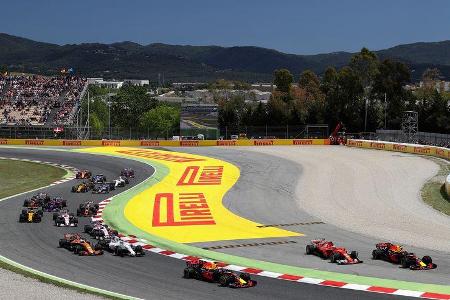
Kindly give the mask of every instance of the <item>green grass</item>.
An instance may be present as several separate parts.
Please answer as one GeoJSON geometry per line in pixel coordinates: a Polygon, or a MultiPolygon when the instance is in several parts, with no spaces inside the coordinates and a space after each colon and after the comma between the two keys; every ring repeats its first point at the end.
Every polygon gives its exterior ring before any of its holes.
{"type": "Polygon", "coordinates": [[[0,199],[6,197],[10,196],[31,190],[47,185],[62,178],[67,173],[63,169],[47,165],[29,162],[10,160],[2,160],[0,162],[0,180],[1,184],[0,195],[0,199]]]}
{"type": "Polygon", "coordinates": [[[450,216],[450,200],[447,195],[445,189],[444,185],[445,179],[450,172],[450,164],[447,163],[439,159],[429,158],[439,165],[440,168],[437,174],[426,183],[423,187],[421,192],[423,201],[437,210],[441,212],[450,216]]]}

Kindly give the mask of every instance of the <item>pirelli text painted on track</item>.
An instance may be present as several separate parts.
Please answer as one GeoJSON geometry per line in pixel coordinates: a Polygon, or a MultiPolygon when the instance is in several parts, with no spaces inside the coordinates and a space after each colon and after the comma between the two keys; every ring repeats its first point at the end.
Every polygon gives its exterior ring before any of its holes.
{"type": "Polygon", "coordinates": [[[191,154],[150,149],[143,149],[119,147],[99,147],[79,150],[85,152],[112,154],[152,161],[166,166],[169,171],[168,175],[148,189],[129,200],[124,210],[125,218],[134,226],[140,230],[178,242],[187,243],[242,239],[301,236],[302,234],[278,228],[262,225],[243,218],[234,214],[222,205],[222,198],[237,181],[240,175],[239,169],[230,163],[213,158],[191,154]]]}

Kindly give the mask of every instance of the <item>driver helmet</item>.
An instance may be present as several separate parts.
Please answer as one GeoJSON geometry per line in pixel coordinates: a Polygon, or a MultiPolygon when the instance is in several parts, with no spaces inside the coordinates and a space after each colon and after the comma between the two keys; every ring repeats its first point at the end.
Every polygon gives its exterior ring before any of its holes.
{"type": "Polygon", "coordinates": [[[395,253],[399,253],[403,250],[401,246],[399,245],[391,245],[389,249],[391,251],[395,253]]]}
{"type": "Polygon", "coordinates": [[[212,270],[216,269],[217,267],[216,263],[212,262],[205,262],[203,266],[205,269],[212,270]]]}

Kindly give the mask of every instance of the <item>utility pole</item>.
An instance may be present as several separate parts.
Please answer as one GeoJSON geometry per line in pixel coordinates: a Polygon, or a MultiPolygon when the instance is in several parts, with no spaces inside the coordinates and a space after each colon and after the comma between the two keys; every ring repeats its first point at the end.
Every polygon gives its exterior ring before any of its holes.
{"type": "Polygon", "coordinates": [[[365,115],[364,128],[364,132],[367,132],[367,123],[368,107],[368,98],[366,95],[365,100],[365,115]]]}
{"type": "Polygon", "coordinates": [[[384,107],[385,105],[384,109],[385,107],[384,114],[385,119],[384,122],[384,128],[386,131],[387,127],[387,95],[385,92],[384,99],[385,97],[384,102],[384,107]]]}
{"type": "Polygon", "coordinates": [[[87,120],[87,128],[88,126],[87,130],[88,134],[87,133],[88,140],[90,137],[90,108],[89,110],[90,102],[90,98],[89,89],[88,92],[88,102],[87,109],[88,107],[87,120]]]}
{"type": "Polygon", "coordinates": [[[111,101],[107,100],[109,101],[106,103],[108,103],[109,113],[108,121],[109,125],[109,140],[111,140],[111,101]]]}

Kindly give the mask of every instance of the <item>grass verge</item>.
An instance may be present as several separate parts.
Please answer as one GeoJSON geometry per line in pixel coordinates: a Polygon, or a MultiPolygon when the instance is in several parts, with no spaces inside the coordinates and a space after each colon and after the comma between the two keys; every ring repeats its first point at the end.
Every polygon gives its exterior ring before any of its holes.
{"type": "Polygon", "coordinates": [[[4,159],[6,160],[0,159],[0,182],[2,183],[2,187],[0,190],[0,199],[6,197],[10,196],[31,190],[47,185],[62,178],[67,173],[64,169],[42,164],[30,162],[12,160],[4,159]]]}
{"type": "Polygon", "coordinates": [[[439,165],[439,170],[437,174],[429,180],[427,182],[423,187],[421,191],[423,201],[435,209],[445,214],[450,216],[450,200],[447,195],[445,191],[444,183],[446,178],[450,172],[450,164],[442,160],[434,158],[428,158],[439,165]]]}

